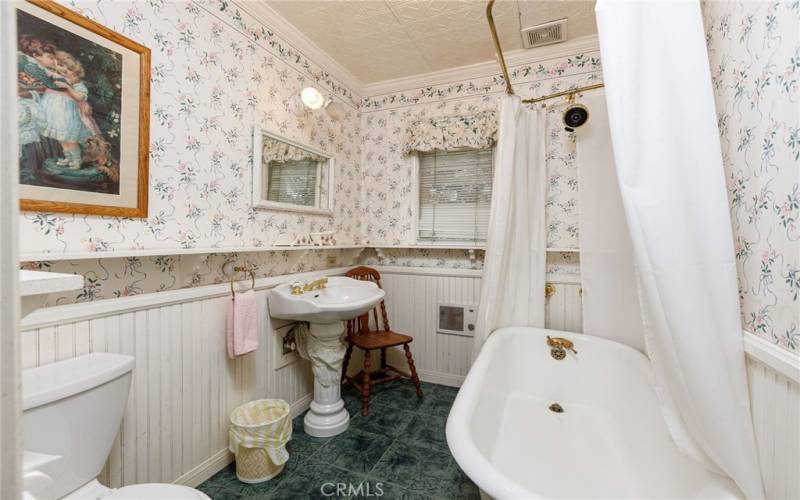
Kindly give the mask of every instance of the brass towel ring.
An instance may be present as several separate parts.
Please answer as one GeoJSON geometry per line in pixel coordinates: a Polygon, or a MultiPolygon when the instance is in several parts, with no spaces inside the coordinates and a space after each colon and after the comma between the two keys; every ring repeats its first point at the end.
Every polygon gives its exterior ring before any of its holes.
{"type": "Polygon", "coordinates": [[[240,273],[240,272],[249,274],[251,278],[251,289],[255,289],[255,274],[252,269],[241,266],[236,266],[233,268],[234,274],[230,278],[230,285],[232,297],[235,297],[234,280],[236,273],[240,273]]]}

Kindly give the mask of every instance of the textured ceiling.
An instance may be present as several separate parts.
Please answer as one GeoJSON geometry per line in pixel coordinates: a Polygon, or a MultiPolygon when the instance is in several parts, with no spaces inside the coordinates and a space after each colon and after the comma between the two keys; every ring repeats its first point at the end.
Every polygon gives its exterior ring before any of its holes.
{"type": "MultiPolygon", "coordinates": [[[[266,0],[268,4],[337,61],[365,83],[387,80],[488,61],[494,58],[493,47],[485,17],[486,1],[480,0],[266,0]]],[[[594,0],[541,1],[537,0],[496,0],[494,15],[504,52],[521,49],[520,24],[528,26],[568,17],[567,34],[569,39],[596,33],[594,18],[594,0]]]]}

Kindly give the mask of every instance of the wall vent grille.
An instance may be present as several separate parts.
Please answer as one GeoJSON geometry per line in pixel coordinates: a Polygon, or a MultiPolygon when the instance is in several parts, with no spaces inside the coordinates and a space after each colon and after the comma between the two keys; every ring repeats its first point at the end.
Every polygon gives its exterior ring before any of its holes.
{"type": "Polygon", "coordinates": [[[566,29],[567,18],[562,19],[521,29],[521,34],[524,48],[533,48],[562,42],[566,41],[567,34],[566,29]]]}
{"type": "Polygon", "coordinates": [[[474,333],[476,321],[477,306],[472,305],[438,303],[438,312],[437,333],[472,337],[474,333]]]}

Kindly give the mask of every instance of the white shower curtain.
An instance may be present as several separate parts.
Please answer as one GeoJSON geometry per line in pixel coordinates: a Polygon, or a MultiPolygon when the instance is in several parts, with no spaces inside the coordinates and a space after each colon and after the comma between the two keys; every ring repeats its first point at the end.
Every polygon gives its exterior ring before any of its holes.
{"type": "Polygon", "coordinates": [[[665,414],[679,445],[691,453],[692,449],[730,476],[749,499],[764,498],[750,411],[739,309],[733,241],[703,26],[699,2],[599,0],[596,8],[611,133],[619,183],[639,274],[647,351],[653,366],[657,389],[665,405],[665,414]],[[682,441],[677,434],[678,426],[687,430],[690,440],[682,441]]]}
{"type": "Polygon", "coordinates": [[[546,194],[545,161],[545,116],[542,108],[526,109],[518,96],[505,96],[502,103],[495,156],[491,210],[483,272],[479,313],[472,355],[476,356],[486,339],[494,329],[506,326],[544,326],[546,244],[544,207],[546,194]]]}
{"type": "Polygon", "coordinates": [[[612,148],[604,92],[593,91],[579,99],[589,109],[590,117],[586,124],[577,130],[577,155],[580,195],[580,267],[582,292],[583,332],[623,343],[644,352],[643,326],[633,254],[633,249],[622,203],[612,148]]]}

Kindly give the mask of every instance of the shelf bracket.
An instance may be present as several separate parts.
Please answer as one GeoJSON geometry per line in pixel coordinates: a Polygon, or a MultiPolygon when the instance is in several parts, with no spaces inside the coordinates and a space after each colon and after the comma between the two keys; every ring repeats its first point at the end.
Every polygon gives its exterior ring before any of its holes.
{"type": "Polygon", "coordinates": [[[359,258],[364,251],[366,247],[358,247],[356,248],[342,249],[341,253],[342,259],[341,266],[351,266],[356,264],[359,258]]]}

